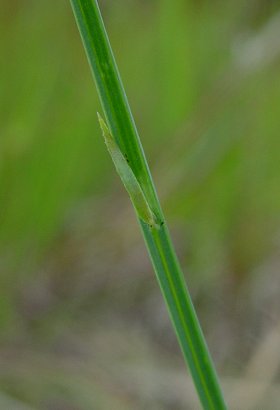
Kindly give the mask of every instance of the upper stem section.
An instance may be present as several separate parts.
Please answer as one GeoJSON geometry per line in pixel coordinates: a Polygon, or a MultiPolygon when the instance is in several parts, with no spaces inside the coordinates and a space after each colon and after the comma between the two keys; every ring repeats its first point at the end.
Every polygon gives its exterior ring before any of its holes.
{"type": "Polygon", "coordinates": [[[152,179],[149,171],[144,153],[139,137],[129,106],[119,73],[110,45],[99,8],[96,0],[71,0],[72,5],[90,65],[93,72],[95,81],[100,99],[107,123],[123,154],[129,158],[130,165],[153,211],[158,218],[162,220],[162,214],[152,179]]]}

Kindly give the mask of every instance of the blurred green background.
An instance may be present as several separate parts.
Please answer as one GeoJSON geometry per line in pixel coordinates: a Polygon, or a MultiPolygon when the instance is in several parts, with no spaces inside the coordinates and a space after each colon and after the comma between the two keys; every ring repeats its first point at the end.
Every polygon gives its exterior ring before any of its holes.
{"type": "MultiPolygon", "coordinates": [[[[104,146],[96,117],[100,107],[85,55],[68,1],[0,0],[1,53],[0,76],[0,410],[176,409],[199,410],[198,401],[175,339],[131,206],[104,146]]],[[[187,281],[232,410],[276,410],[280,408],[280,285],[279,281],[280,201],[280,3],[275,0],[224,1],[194,0],[107,0],[100,3],[113,48],[158,191],[187,281]]]]}

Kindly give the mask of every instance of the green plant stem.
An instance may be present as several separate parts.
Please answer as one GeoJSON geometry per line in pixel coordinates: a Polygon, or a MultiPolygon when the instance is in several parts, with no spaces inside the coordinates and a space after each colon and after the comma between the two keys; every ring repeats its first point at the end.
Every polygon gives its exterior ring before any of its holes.
{"type": "MultiPolygon", "coordinates": [[[[130,165],[139,183],[152,210],[159,220],[164,221],[164,219],[137,131],[122,84],[101,16],[97,0],[70,0],[93,74],[107,123],[122,152],[129,158],[130,165]]],[[[215,370],[213,365],[188,291],[170,239],[166,223],[159,229],[151,229],[139,219],[154,269],[184,356],[188,364],[202,405],[204,409],[218,410],[226,408],[215,370]]]]}

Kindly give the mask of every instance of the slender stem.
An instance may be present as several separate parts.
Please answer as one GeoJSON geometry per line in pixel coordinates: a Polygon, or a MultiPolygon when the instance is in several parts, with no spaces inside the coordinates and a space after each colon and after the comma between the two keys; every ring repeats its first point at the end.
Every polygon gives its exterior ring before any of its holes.
{"type": "MultiPolygon", "coordinates": [[[[104,26],[98,5],[97,0],[70,0],[93,74],[107,123],[122,152],[129,158],[130,165],[141,187],[152,210],[159,219],[164,221],[164,219],[134,121],[130,109],[104,26]]],[[[188,363],[203,409],[224,410],[226,407],[214,367],[211,360],[187,287],[170,239],[166,223],[159,229],[150,229],[147,224],[139,220],[159,284],[163,295],[185,359],[188,363]]]]}

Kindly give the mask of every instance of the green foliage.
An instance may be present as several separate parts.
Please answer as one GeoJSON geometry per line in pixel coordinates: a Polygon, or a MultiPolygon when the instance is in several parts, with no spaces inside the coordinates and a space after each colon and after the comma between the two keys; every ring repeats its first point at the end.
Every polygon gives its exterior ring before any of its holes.
{"type": "Polygon", "coordinates": [[[170,240],[166,224],[162,222],[155,230],[155,215],[164,222],[164,220],[139,138],[114,59],[100,13],[97,1],[87,0],[71,0],[72,6],[92,70],[99,95],[112,135],[101,118],[100,122],[107,146],[122,180],[131,197],[133,204],[136,208],[147,246],[159,283],[164,298],[180,344],[185,358],[189,366],[203,409],[222,409],[226,408],[214,368],[209,354],[187,289],[184,283],[183,276],[170,240]],[[120,147],[126,152],[131,164],[131,168],[127,164],[121,152],[120,147]]]}
{"type": "MultiPolygon", "coordinates": [[[[113,357],[119,345],[110,330],[115,323],[122,327],[123,340],[137,332],[128,360],[147,368],[150,375],[157,368],[162,376],[171,374],[177,352],[170,329],[161,310],[156,288],[134,227],[129,204],[118,181],[101,139],[95,112],[100,109],[69,4],[52,0],[47,2],[10,0],[1,3],[0,122],[0,274],[1,390],[36,408],[45,409],[60,407],[70,408],[73,401],[77,408],[119,408],[160,409],[198,407],[189,390],[184,395],[175,383],[163,394],[145,393],[135,379],[127,380],[122,384],[113,370],[122,366],[122,354],[118,363],[105,349],[109,340],[115,343],[110,349],[113,357]],[[96,365],[96,354],[82,369],[75,353],[89,351],[85,341],[100,337],[100,333],[108,336],[96,348],[100,359],[93,382],[91,373],[96,365]],[[61,382],[57,362],[57,351],[68,352],[61,382]],[[49,374],[49,367],[55,369],[49,377],[38,378],[38,374],[49,374]],[[100,380],[99,371],[104,363],[104,380],[100,380]],[[73,341],[77,334],[82,334],[77,346],[73,341]],[[93,318],[105,319],[93,326],[93,318]],[[69,365],[74,374],[69,375],[69,365]]],[[[156,185],[199,315],[222,379],[224,375],[242,378],[249,356],[277,314],[279,295],[271,277],[274,268],[279,271],[278,257],[280,201],[279,76],[278,21],[280,4],[263,0],[222,2],[121,0],[101,2],[110,38],[149,160],[156,185]]],[[[257,407],[279,408],[279,400],[274,401],[268,389],[268,397],[257,407]]],[[[156,374],[149,386],[154,389],[168,385],[156,374]]],[[[235,388],[229,385],[228,400],[235,388]]],[[[180,375],[181,362],[177,361],[180,375]]]]}

